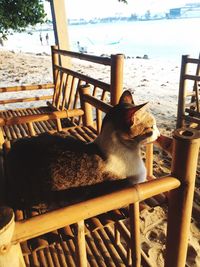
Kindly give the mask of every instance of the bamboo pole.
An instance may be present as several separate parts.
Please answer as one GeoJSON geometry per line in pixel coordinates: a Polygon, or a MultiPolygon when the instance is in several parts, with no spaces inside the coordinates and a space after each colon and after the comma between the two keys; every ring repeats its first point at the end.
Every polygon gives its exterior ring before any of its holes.
{"type": "Polygon", "coordinates": [[[129,205],[130,221],[131,244],[131,248],[132,266],[135,267],[140,267],[141,265],[141,251],[140,233],[140,229],[139,210],[139,202],[136,202],[136,203],[129,205]]]}
{"type": "Polygon", "coordinates": [[[111,105],[104,102],[103,101],[96,98],[92,96],[87,94],[83,94],[83,100],[94,106],[95,108],[99,109],[104,112],[107,113],[112,107],[111,105]]]}
{"type": "Polygon", "coordinates": [[[0,93],[9,92],[27,91],[33,90],[37,90],[52,89],[54,88],[54,84],[50,83],[46,84],[42,84],[34,85],[36,84],[30,85],[26,85],[16,86],[4,87],[0,87],[0,93]]]}
{"type": "Polygon", "coordinates": [[[146,147],[146,157],[145,162],[147,173],[147,180],[148,178],[148,177],[152,177],[153,175],[153,143],[149,143],[151,144],[147,144],[146,147]]]}
{"type": "Polygon", "coordinates": [[[22,254],[21,250],[20,245],[19,243],[13,244],[11,243],[11,239],[12,239],[15,227],[14,214],[13,210],[11,208],[5,207],[0,207],[0,266],[3,267],[25,267],[25,265],[22,254]]]}
{"type": "Polygon", "coordinates": [[[27,98],[18,98],[12,99],[0,100],[0,105],[6,104],[10,104],[20,102],[25,102],[38,101],[43,100],[52,99],[52,95],[47,95],[45,96],[38,96],[27,98]]]}
{"type": "Polygon", "coordinates": [[[123,73],[124,59],[124,55],[122,54],[118,54],[116,55],[111,55],[111,78],[110,76],[111,82],[111,86],[110,90],[111,96],[111,105],[115,105],[118,104],[119,100],[123,90],[123,73]]]}
{"type": "Polygon", "coordinates": [[[84,101],[84,100],[83,96],[87,94],[90,94],[90,86],[88,85],[83,85],[85,86],[80,86],[79,89],[80,96],[81,106],[84,111],[83,122],[84,126],[88,126],[91,125],[92,127],[93,123],[92,108],[92,107],[88,102],[84,101]]]}
{"type": "Polygon", "coordinates": [[[77,229],[75,230],[77,231],[76,236],[76,250],[78,255],[77,259],[78,263],[78,267],[87,267],[87,259],[86,248],[85,233],[84,226],[85,228],[84,221],[83,219],[76,224],[77,229]]]}
{"type": "Polygon", "coordinates": [[[179,128],[183,126],[183,117],[185,113],[185,106],[186,88],[186,79],[185,75],[187,72],[187,61],[189,56],[187,55],[183,55],[182,58],[181,68],[180,77],[179,89],[178,104],[177,118],[177,122],[176,127],[179,128]]]}
{"type": "Polygon", "coordinates": [[[20,242],[57,229],[75,223],[84,219],[90,218],[99,214],[112,210],[123,207],[132,203],[143,200],[159,193],[171,190],[179,186],[180,182],[176,178],[170,177],[165,177],[158,180],[154,180],[144,183],[138,184],[129,188],[110,193],[96,198],[79,203],[43,214],[36,216],[20,222],[16,222],[15,234],[13,238],[13,242],[20,242]],[[102,205],[102,203],[107,203],[106,205],[102,205]]]}
{"type": "MultiPolygon", "coordinates": [[[[61,49],[70,50],[69,47],[69,43],[68,26],[66,10],[65,5],[65,1],[63,0],[50,0],[51,9],[53,24],[54,33],[55,41],[56,45],[58,45],[60,50],[61,49]]],[[[63,66],[67,66],[71,64],[70,59],[65,56],[62,56],[62,64],[63,66]]]]}
{"type": "Polygon", "coordinates": [[[75,52],[59,49],[54,49],[54,52],[59,54],[60,55],[69,56],[67,57],[77,58],[81,60],[84,60],[95,63],[100,64],[111,66],[111,61],[110,57],[105,57],[92,55],[80,53],[79,52],[75,52]]]}
{"type": "Polygon", "coordinates": [[[187,129],[177,129],[174,133],[173,159],[172,162],[172,175],[178,178],[181,182],[181,186],[177,189],[170,192],[169,201],[169,207],[167,237],[167,245],[166,260],[165,267],[183,267],[185,266],[188,243],[188,237],[190,225],[193,199],[195,182],[197,163],[199,151],[200,137],[200,131],[190,128],[187,129]]]}
{"type": "MultiPolygon", "coordinates": [[[[72,117],[76,116],[80,116],[84,114],[83,110],[79,109],[74,109],[72,110],[59,111],[47,112],[49,113],[36,114],[26,115],[17,117],[5,118],[0,118],[0,126],[4,126],[7,125],[9,126],[17,124],[30,123],[35,122],[44,121],[52,119],[53,120],[72,117]]],[[[25,113],[28,114],[30,113],[25,113]]]]}

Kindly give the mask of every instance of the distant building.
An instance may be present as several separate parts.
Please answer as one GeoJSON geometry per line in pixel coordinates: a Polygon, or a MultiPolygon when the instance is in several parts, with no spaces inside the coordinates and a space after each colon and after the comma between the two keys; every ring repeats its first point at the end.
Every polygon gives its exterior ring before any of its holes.
{"type": "Polygon", "coordinates": [[[172,18],[180,17],[181,15],[181,8],[172,8],[174,9],[170,9],[169,12],[169,17],[172,18]]]}

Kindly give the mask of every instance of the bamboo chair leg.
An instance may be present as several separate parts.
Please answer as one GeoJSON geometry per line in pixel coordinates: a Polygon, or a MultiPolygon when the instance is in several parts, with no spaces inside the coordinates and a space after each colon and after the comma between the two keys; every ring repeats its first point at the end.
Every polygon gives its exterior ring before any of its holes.
{"type": "Polygon", "coordinates": [[[169,197],[168,227],[167,231],[166,258],[165,267],[184,267],[185,265],[187,252],[189,231],[191,219],[192,207],[195,183],[196,171],[198,156],[199,152],[200,138],[200,134],[198,130],[188,128],[187,130],[181,129],[177,129],[174,134],[173,158],[172,163],[172,175],[180,180],[181,186],[177,189],[171,191],[169,197]]]}
{"type": "Polygon", "coordinates": [[[130,223],[131,242],[131,246],[132,262],[132,266],[135,267],[140,267],[141,265],[141,258],[140,239],[140,231],[139,212],[139,202],[135,202],[137,203],[131,204],[129,205],[130,223]]]}
{"type": "Polygon", "coordinates": [[[78,256],[77,259],[78,267],[87,267],[87,259],[86,248],[85,233],[84,226],[85,228],[84,221],[84,220],[77,222],[77,237],[76,248],[78,256]]]}

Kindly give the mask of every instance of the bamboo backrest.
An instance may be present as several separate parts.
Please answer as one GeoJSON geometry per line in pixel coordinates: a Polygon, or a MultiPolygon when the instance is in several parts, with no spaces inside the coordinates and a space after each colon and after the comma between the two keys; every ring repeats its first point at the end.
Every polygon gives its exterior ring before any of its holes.
{"type": "Polygon", "coordinates": [[[58,110],[81,108],[80,107],[79,87],[83,85],[90,85],[91,95],[92,95],[103,101],[107,101],[113,105],[117,104],[123,89],[123,64],[124,56],[119,54],[117,55],[111,55],[111,57],[100,57],[91,55],[83,54],[67,51],[60,50],[55,47],[52,47],[53,78],[54,78],[55,89],[53,97],[52,105],[58,110]],[[89,77],[89,76],[73,70],[62,66],[62,57],[69,57],[74,59],[85,60],[88,62],[104,65],[109,67],[108,71],[110,72],[110,81],[109,83],[101,81],[95,77],[89,77]]]}
{"type": "Polygon", "coordinates": [[[198,59],[192,58],[187,55],[183,55],[182,57],[181,68],[179,88],[178,106],[177,119],[177,128],[181,127],[185,125],[186,126],[199,127],[200,125],[200,105],[199,101],[200,101],[199,97],[200,93],[200,54],[198,59]]]}
{"type": "MultiPolygon", "coordinates": [[[[20,102],[20,109],[9,106],[9,110],[1,111],[3,130],[1,134],[6,139],[11,140],[42,133],[42,132],[53,131],[60,131],[71,126],[82,125],[82,118],[83,112],[80,111],[81,106],[80,101],[79,90],[78,90],[81,85],[90,85],[90,93],[103,101],[114,104],[117,103],[122,92],[123,76],[123,65],[124,55],[111,55],[111,57],[100,57],[61,50],[54,46],[52,49],[52,57],[53,83],[49,84],[31,85],[27,85],[3,88],[0,88],[0,92],[2,97],[7,95],[8,99],[4,99],[0,101],[0,104],[4,105],[11,104],[15,105],[20,102]],[[82,74],[80,70],[73,70],[72,65],[68,67],[62,67],[62,57],[70,58],[86,62],[90,62],[103,65],[108,66],[108,72],[110,75],[110,82],[104,82],[99,79],[82,74]],[[37,94],[37,90],[41,92],[40,96],[32,96],[26,97],[22,95],[19,97],[13,97],[13,93],[22,93],[33,92],[37,94]],[[28,103],[32,101],[38,102],[37,106],[34,102],[33,107],[24,106],[25,102],[28,103]],[[69,116],[64,111],[72,111],[73,116],[69,116]],[[49,100],[41,105],[40,100],[49,100]],[[18,116],[23,118],[18,120],[18,116]],[[12,120],[12,124],[8,122],[12,120]],[[24,123],[19,122],[24,120],[24,123]],[[56,115],[55,117],[55,111],[57,111],[56,115]],[[47,95],[44,94],[48,91],[47,95]]],[[[100,118],[100,111],[97,111],[97,117],[100,118]]],[[[100,120],[98,120],[98,129],[100,129],[100,120]]]]}

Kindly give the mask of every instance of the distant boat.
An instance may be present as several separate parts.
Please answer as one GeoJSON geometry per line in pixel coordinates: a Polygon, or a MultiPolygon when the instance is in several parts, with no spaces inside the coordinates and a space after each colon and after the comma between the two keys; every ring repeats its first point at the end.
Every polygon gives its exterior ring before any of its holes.
{"type": "Polygon", "coordinates": [[[117,41],[113,41],[106,44],[107,45],[112,45],[119,44],[123,38],[121,38],[117,41]]]}
{"type": "Polygon", "coordinates": [[[79,41],[77,41],[77,45],[79,53],[87,53],[87,47],[85,46],[81,46],[79,41]]]}

